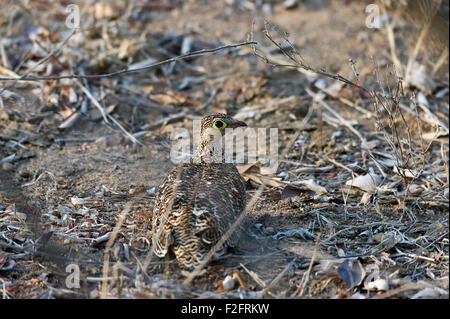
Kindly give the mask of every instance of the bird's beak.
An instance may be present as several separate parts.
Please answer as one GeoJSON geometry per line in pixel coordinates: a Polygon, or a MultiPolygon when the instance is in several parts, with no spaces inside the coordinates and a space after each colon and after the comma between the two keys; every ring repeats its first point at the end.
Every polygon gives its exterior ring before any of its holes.
{"type": "Polygon", "coordinates": [[[245,127],[248,126],[245,122],[241,121],[237,121],[236,119],[236,122],[232,123],[231,126],[233,128],[241,127],[245,127]]]}

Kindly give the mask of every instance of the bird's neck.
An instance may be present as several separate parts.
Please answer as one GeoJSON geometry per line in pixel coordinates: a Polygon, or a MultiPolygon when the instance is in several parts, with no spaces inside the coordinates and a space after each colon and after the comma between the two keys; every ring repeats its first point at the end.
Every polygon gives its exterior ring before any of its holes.
{"type": "Polygon", "coordinates": [[[222,145],[222,141],[208,140],[203,140],[198,146],[197,150],[191,159],[191,163],[199,164],[202,163],[230,163],[230,159],[228,158],[222,145]]]}

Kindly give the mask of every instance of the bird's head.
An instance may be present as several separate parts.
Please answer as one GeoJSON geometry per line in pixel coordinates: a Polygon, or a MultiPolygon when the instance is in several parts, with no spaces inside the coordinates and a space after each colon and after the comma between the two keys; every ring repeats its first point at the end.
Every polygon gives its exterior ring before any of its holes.
{"type": "Polygon", "coordinates": [[[223,138],[227,129],[231,129],[248,126],[245,122],[239,121],[228,115],[220,113],[213,113],[202,118],[200,133],[200,142],[197,151],[194,155],[192,161],[195,162],[223,162],[226,156],[224,152],[223,138]]]}
{"type": "Polygon", "coordinates": [[[209,128],[217,130],[223,135],[225,134],[225,128],[231,128],[244,127],[248,125],[245,122],[239,121],[228,115],[220,113],[214,113],[203,117],[201,123],[201,135],[206,132],[209,128]]]}

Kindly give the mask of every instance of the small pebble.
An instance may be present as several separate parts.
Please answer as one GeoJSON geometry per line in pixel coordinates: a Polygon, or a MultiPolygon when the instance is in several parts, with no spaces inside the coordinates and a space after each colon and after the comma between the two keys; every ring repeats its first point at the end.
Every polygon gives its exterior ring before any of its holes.
{"type": "Polygon", "coordinates": [[[272,6],[270,4],[266,3],[264,4],[263,5],[261,9],[262,11],[265,15],[272,15],[273,11],[272,10],[272,6]]]}
{"type": "Polygon", "coordinates": [[[275,232],[274,228],[270,226],[268,227],[266,227],[266,229],[267,233],[272,234],[275,232]]]}
{"type": "Polygon", "coordinates": [[[223,284],[222,284],[225,291],[229,291],[229,290],[233,289],[234,285],[235,285],[235,281],[233,277],[229,275],[228,276],[227,275],[223,281],[223,284]]]}
{"type": "Polygon", "coordinates": [[[148,190],[147,191],[148,195],[154,195],[156,191],[156,187],[154,187],[148,190]]]}
{"type": "Polygon", "coordinates": [[[297,4],[298,6],[297,0],[286,0],[285,2],[284,0],[284,4],[283,2],[285,8],[288,9],[292,9],[296,8],[297,4]]]}
{"type": "Polygon", "coordinates": [[[14,170],[14,165],[12,163],[6,162],[2,164],[2,169],[5,171],[10,171],[14,170]]]}
{"type": "Polygon", "coordinates": [[[19,171],[19,175],[24,178],[26,178],[30,177],[30,176],[29,172],[25,171],[21,171],[23,170],[19,171]]]}

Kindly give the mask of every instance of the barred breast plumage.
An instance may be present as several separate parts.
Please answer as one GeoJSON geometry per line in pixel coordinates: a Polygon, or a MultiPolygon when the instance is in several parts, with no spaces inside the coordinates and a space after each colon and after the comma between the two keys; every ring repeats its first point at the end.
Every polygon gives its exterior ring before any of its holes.
{"type": "MultiPolygon", "coordinates": [[[[224,135],[225,127],[231,127],[246,126],[246,124],[224,114],[216,113],[202,118],[200,145],[190,163],[180,164],[171,170],[163,183],[157,191],[152,220],[152,240],[155,254],[159,257],[165,257],[169,251],[173,252],[179,265],[185,269],[190,270],[199,264],[214,245],[229,228],[244,209],[246,204],[245,184],[234,164],[226,162],[223,151],[221,151],[219,160],[211,158],[214,152],[211,135],[207,133],[207,129],[216,129],[224,135]]],[[[235,230],[226,241],[222,249],[235,246],[239,239],[239,230],[235,230]]]]}

